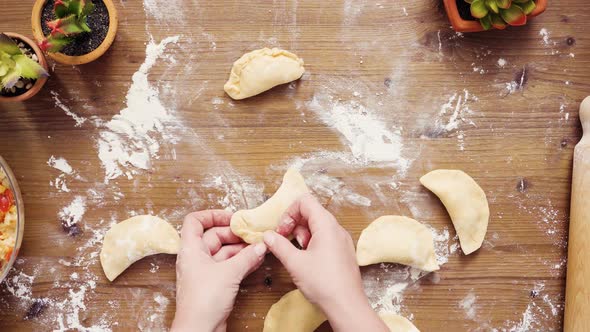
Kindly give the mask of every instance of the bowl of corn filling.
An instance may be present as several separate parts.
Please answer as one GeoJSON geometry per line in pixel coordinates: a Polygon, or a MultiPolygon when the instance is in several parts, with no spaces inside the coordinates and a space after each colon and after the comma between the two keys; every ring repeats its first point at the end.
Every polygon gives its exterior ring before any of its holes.
{"type": "Polygon", "coordinates": [[[13,173],[4,160],[0,155],[0,282],[5,278],[15,261],[22,242],[24,227],[24,207],[17,183],[13,173]]]}

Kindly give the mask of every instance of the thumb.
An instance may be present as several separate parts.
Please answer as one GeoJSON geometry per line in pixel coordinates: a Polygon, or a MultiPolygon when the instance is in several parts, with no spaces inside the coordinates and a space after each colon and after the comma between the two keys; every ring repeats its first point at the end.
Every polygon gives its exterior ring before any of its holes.
{"type": "Polygon", "coordinates": [[[228,260],[229,265],[236,269],[238,273],[240,278],[242,279],[255,270],[262,262],[267,250],[265,243],[258,243],[250,245],[242,250],[237,254],[228,260]]]}
{"type": "Polygon", "coordinates": [[[271,252],[278,258],[285,267],[289,270],[294,258],[300,253],[298,249],[285,237],[273,231],[266,231],[263,238],[265,243],[268,247],[271,252]]]}

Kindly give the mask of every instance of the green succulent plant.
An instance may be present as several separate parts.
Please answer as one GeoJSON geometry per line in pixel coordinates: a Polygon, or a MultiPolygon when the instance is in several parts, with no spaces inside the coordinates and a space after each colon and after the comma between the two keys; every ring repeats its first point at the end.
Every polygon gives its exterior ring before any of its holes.
{"type": "Polygon", "coordinates": [[[515,26],[525,25],[527,22],[527,16],[536,8],[536,4],[534,0],[463,0],[470,4],[470,8],[471,14],[474,18],[479,19],[480,23],[485,30],[489,30],[493,27],[497,29],[505,29],[508,25],[515,26]]]}
{"type": "Polygon", "coordinates": [[[0,90],[5,89],[3,90],[11,89],[18,82],[20,78],[37,79],[42,76],[47,76],[48,74],[44,68],[37,62],[27,56],[13,39],[4,34],[0,34],[0,90]]]}
{"type": "Polygon", "coordinates": [[[52,30],[39,45],[42,50],[49,52],[58,52],[71,42],[78,34],[86,32],[92,32],[87,23],[87,17],[94,10],[95,6],[91,0],[55,0],[54,5],[54,12],[56,19],[52,21],[47,22],[47,27],[52,30]]]}

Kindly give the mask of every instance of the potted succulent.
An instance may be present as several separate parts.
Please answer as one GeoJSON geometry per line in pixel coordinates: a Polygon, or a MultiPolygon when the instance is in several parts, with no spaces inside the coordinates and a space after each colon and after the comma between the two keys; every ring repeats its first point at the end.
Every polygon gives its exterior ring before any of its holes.
{"type": "Polygon", "coordinates": [[[112,0],[36,0],[33,8],[32,19],[33,34],[39,43],[40,48],[48,53],[51,58],[63,64],[77,65],[91,62],[97,59],[105,53],[114,41],[118,25],[118,14],[112,0]]]}
{"type": "Polygon", "coordinates": [[[547,5],[547,0],[443,0],[446,12],[453,27],[457,32],[477,32],[492,29],[504,29],[508,26],[518,26],[525,25],[528,19],[544,12],[547,5]]]}
{"type": "Polygon", "coordinates": [[[48,74],[47,62],[43,54],[37,45],[30,39],[19,34],[11,33],[0,33],[0,102],[9,101],[23,101],[32,97],[39,92],[47,80],[48,74]]]}

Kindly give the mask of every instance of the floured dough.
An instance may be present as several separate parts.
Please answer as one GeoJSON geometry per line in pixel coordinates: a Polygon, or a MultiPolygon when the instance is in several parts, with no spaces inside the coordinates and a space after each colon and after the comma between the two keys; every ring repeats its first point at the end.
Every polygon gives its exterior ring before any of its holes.
{"type": "Polygon", "coordinates": [[[303,61],[293,53],[277,48],[262,48],[264,49],[255,50],[245,54],[233,64],[229,79],[224,86],[225,92],[232,98],[236,100],[247,98],[259,94],[272,88],[278,85],[284,84],[299,79],[304,73],[303,61]]]}
{"type": "Polygon", "coordinates": [[[257,243],[262,241],[263,233],[268,230],[275,230],[277,227],[282,215],[293,202],[298,198],[309,191],[301,174],[296,169],[289,169],[284,176],[282,184],[272,197],[255,209],[247,210],[241,210],[234,213],[231,219],[231,229],[234,234],[240,237],[247,243],[257,243]]]}
{"type": "Polygon", "coordinates": [[[380,313],[379,316],[384,322],[390,330],[392,332],[420,332],[410,321],[403,317],[392,313],[380,313]]]}
{"type": "Polygon", "coordinates": [[[296,289],[284,295],[279,301],[272,305],[265,318],[263,332],[311,332],[316,330],[327,319],[321,310],[316,306],[310,303],[298,289],[296,289]]]}
{"type": "Polygon", "coordinates": [[[420,181],[423,185],[437,195],[445,206],[451,218],[456,231],[458,235],[463,252],[467,255],[475,251],[481,247],[487,230],[490,213],[487,199],[485,194],[481,187],[467,174],[459,170],[435,170],[423,176],[420,181]]]}
{"type": "Polygon", "coordinates": [[[104,237],[103,246],[100,255],[100,260],[105,274],[111,282],[128,267],[135,262],[146,256],[162,253],[173,254],[177,254],[180,246],[180,238],[176,230],[166,221],[154,216],[148,215],[143,215],[130,218],[111,227],[106,233],[104,237]]]}
{"type": "Polygon", "coordinates": [[[361,266],[385,262],[402,264],[407,265],[427,271],[434,271],[439,269],[436,259],[432,234],[428,227],[410,218],[399,216],[382,216],[374,221],[366,228],[362,232],[357,245],[357,262],[361,266]]]}
{"type": "MultiPolygon", "coordinates": [[[[296,289],[284,295],[279,301],[272,305],[265,318],[263,332],[313,332],[328,319],[318,307],[310,303],[298,289],[296,289]]],[[[378,315],[384,322],[391,332],[420,332],[410,321],[403,317],[392,313],[379,313],[378,315]]]]}

